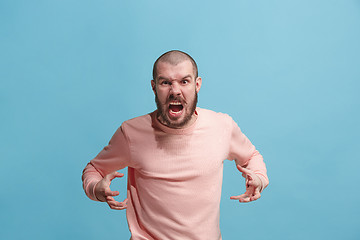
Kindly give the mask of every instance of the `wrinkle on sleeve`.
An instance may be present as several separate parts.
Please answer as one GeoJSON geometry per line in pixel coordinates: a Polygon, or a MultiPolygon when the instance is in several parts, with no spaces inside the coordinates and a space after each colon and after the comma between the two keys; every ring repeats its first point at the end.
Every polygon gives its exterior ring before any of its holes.
{"type": "Polygon", "coordinates": [[[231,124],[231,135],[229,152],[228,157],[229,160],[235,160],[236,164],[251,170],[260,178],[262,182],[262,186],[261,191],[270,183],[267,176],[267,171],[265,163],[264,163],[262,155],[257,151],[255,147],[245,135],[241,131],[237,124],[231,119],[232,123],[231,124]]]}
{"type": "Polygon", "coordinates": [[[88,163],[83,171],[82,179],[83,183],[83,188],[86,194],[89,198],[93,200],[98,201],[95,196],[94,189],[95,191],[95,185],[105,176],[110,173],[124,168],[130,165],[131,158],[128,140],[123,130],[123,126],[118,128],[106,147],[93,159],[88,163]]]}

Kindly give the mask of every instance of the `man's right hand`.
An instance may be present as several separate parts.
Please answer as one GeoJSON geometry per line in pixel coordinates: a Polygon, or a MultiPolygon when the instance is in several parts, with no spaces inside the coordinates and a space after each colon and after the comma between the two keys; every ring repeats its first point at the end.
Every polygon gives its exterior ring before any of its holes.
{"type": "Polygon", "coordinates": [[[95,195],[98,200],[103,202],[107,202],[107,203],[111,209],[120,210],[126,209],[127,205],[127,200],[126,198],[123,202],[119,202],[117,201],[112,197],[120,195],[118,191],[111,191],[110,186],[112,180],[116,178],[120,178],[124,176],[124,174],[115,171],[107,175],[100,181],[96,184],[95,189],[95,195]]]}

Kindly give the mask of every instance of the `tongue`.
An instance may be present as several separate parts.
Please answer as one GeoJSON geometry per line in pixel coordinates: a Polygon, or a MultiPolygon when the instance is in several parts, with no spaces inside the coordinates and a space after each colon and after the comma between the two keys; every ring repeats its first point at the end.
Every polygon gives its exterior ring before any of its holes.
{"type": "Polygon", "coordinates": [[[182,110],[183,106],[181,105],[170,105],[170,110],[172,110],[174,112],[180,112],[182,110]]]}

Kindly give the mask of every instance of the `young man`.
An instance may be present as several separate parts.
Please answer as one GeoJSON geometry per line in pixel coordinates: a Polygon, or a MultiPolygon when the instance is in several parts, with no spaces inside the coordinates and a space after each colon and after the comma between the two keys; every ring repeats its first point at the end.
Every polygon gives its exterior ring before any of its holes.
{"type": "Polygon", "coordinates": [[[148,239],[215,240],[221,239],[219,224],[219,218],[223,165],[224,159],[235,160],[238,169],[246,179],[246,192],[231,199],[247,202],[257,200],[268,183],[265,164],[262,157],[230,116],[197,107],[197,96],[203,80],[199,77],[196,62],[187,54],[180,51],[169,51],[158,58],[154,64],[152,85],[158,110],[149,114],[125,121],[115,133],[109,143],[83,170],[83,186],[87,196],[93,200],[105,202],[113,209],[121,210],[127,208],[127,218],[132,240],[148,239]],[[115,171],[128,167],[128,179],[127,198],[121,203],[112,198],[120,194],[116,191],[112,191],[109,186],[112,180],[124,175],[115,171]]]}

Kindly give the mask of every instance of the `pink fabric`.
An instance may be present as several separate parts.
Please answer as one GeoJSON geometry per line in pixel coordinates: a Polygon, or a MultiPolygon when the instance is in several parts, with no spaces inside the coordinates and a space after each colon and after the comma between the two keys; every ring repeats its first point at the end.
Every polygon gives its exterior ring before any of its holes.
{"type": "Polygon", "coordinates": [[[221,239],[219,224],[221,191],[223,172],[223,160],[229,159],[254,171],[261,178],[264,189],[268,184],[265,165],[262,157],[248,139],[240,130],[236,123],[226,114],[218,113],[208,110],[197,108],[198,117],[195,123],[186,129],[173,129],[160,124],[156,118],[156,111],[152,113],[126,121],[116,132],[106,147],[85,168],[83,174],[83,187],[88,197],[97,200],[94,194],[94,188],[97,182],[109,173],[123,168],[128,167],[128,186],[127,195],[128,199],[127,216],[129,228],[133,240],[147,239],[216,240],[221,239]]]}

